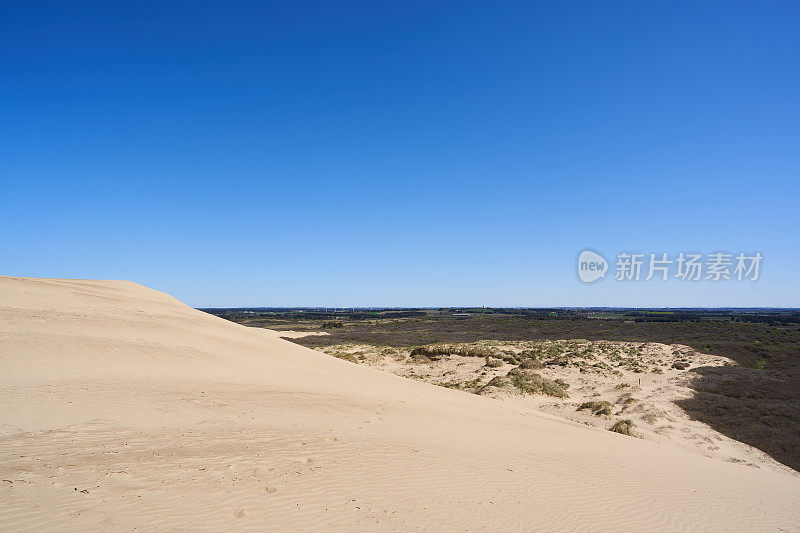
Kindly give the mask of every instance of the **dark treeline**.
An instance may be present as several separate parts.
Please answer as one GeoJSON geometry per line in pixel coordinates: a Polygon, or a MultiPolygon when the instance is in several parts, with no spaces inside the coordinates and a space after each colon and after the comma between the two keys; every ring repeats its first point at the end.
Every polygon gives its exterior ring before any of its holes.
{"type": "Polygon", "coordinates": [[[388,319],[393,318],[406,318],[426,315],[426,311],[412,310],[358,310],[354,311],[340,310],[325,311],[314,309],[272,309],[250,308],[231,308],[227,309],[213,308],[198,309],[231,321],[238,321],[243,318],[264,317],[279,317],[283,319],[305,320],[318,320],[337,319],[360,320],[382,318],[388,319]]]}
{"type": "Polygon", "coordinates": [[[278,318],[290,320],[360,320],[406,318],[433,316],[500,315],[528,317],[540,320],[554,319],[559,320],[573,318],[624,319],[636,322],[696,322],[706,320],[731,320],[739,322],[790,324],[800,323],[800,311],[793,309],[703,309],[657,310],[599,308],[585,309],[555,308],[508,308],[466,307],[462,308],[415,309],[397,308],[348,308],[344,309],[302,308],[205,308],[200,310],[234,321],[249,317],[278,318]]]}

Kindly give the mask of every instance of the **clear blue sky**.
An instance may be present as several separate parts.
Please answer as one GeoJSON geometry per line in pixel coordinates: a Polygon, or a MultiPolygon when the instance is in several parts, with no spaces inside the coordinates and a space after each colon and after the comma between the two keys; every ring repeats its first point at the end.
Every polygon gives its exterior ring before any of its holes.
{"type": "Polygon", "coordinates": [[[3,223],[0,230],[0,274],[133,280],[170,293],[195,306],[426,306],[447,305],[800,306],[800,30],[800,3],[786,2],[100,2],[5,1],[0,6],[0,177],[3,223]],[[613,260],[617,252],[760,251],[765,257],[759,282],[601,282],[583,286],[576,277],[576,255],[587,246],[613,260]]]}

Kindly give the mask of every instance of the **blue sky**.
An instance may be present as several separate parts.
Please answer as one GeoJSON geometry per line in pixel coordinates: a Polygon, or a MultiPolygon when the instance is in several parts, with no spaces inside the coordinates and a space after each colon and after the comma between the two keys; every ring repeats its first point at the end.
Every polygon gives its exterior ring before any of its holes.
{"type": "Polygon", "coordinates": [[[0,5],[0,195],[4,222],[0,228],[0,274],[26,276],[128,279],[168,292],[194,306],[598,306],[800,306],[798,231],[800,227],[800,5],[795,2],[196,2],[6,2],[0,5]],[[758,282],[617,282],[610,278],[585,286],[576,277],[576,257],[583,248],[599,250],[612,262],[618,252],[762,252],[764,260],[758,282]]]}

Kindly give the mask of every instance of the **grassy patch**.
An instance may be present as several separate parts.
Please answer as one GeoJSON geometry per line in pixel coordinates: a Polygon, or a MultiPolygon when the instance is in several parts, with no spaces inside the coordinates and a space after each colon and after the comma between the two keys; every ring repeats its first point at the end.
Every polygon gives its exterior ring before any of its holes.
{"type": "Polygon", "coordinates": [[[528,394],[538,394],[540,393],[559,398],[567,398],[568,394],[559,384],[552,380],[543,377],[538,374],[525,372],[518,369],[513,369],[508,375],[513,386],[523,393],[528,394]]]}
{"type": "Polygon", "coordinates": [[[594,414],[599,416],[602,415],[611,416],[613,404],[607,401],[591,401],[589,402],[585,402],[580,405],[577,410],[581,410],[588,409],[594,414]]]}
{"type": "Polygon", "coordinates": [[[357,363],[359,362],[357,358],[353,355],[349,353],[343,353],[339,352],[341,353],[333,353],[334,357],[348,361],[353,363],[357,363]]]}
{"type": "Polygon", "coordinates": [[[568,383],[561,379],[557,379],[555,380],[554,380],[556,384],[566,391],[570,386],[568,383]]]}

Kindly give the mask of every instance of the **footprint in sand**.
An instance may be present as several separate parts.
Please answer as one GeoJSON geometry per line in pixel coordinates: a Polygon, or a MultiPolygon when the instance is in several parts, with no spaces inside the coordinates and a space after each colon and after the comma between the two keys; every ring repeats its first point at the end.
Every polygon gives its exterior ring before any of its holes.
{"type": "Polygon", "coordinates": [[[240,509],[237,509],[231,513],[231,516],[236,519],[243,517],[246,513],[244,509],[238,508],[240,509]]]}

